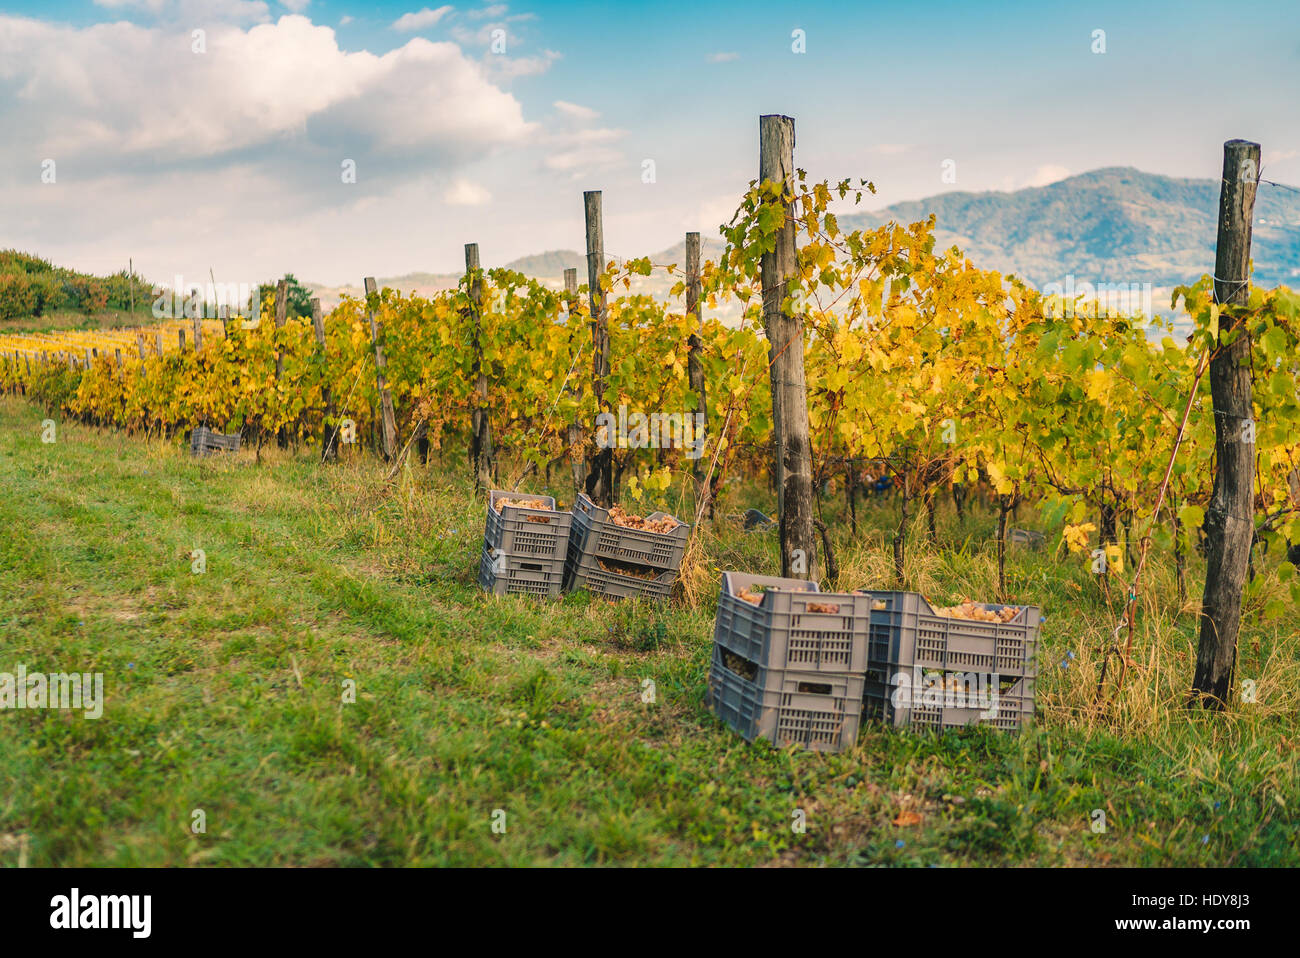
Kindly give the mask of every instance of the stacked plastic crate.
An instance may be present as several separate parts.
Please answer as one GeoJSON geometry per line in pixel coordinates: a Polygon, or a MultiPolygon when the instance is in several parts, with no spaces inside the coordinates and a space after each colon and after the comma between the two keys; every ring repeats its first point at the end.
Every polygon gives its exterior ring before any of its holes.
{"type": "Polygon", "coordinates": [[[780,746],[798,744],[814,750],[832,752],[851,747],[856,739],[863,708],[864,674],[867,668],[868,596],[858,593],[821,593],[816,582],[754,575],[732,571],[722,575],[709,680],[709,703],[715,714],[749,742],[761,736],[780,746]]]}
{"type": "Polygon", "coordinates": [[[659,531],[622,525],[612,520],[611,511],[595,505],[586,495],[579,494],[572,511],[573,522],[568,544],[565,566],[565,587],[570,590],[581,589],[612,598],[644,597],[659,600],[667,599],[678,574],[689,534],[690,526],[660,511],[645,517],[644,524],[665,530],[659,531]]]}
{"type": "Polygon", "coordinates": [[[213,452],[224,451],[234,452],[240,449],[240,434],[226,435],[216,432],[204,426],[199,426],[194,428],[191,434],[191,455],[196,456],[207,456],[213,452]]]}
{"type": "Polygon", "coordinates": [[[977,724],[1018,732],[1032,722],[1034,711],[1037,649],[1041,616],[1038,607],[983,605],[939,612],[916,592],[870,592],[871,605],[864,713],[892,725],[941,729],[977,724]],[[987,618],[961,617],[975,613],[987,618]]]}
{"type": "Polygon", "coordinates": [[[553,497],[492,490],[489,499],[484,546],[480,564],[479,581],[482,588],[497,595],[518,594],[553,597],[559,594],[563,580],[566,549],[573,518],[570,512],[557,512],[553,497]],[[544,504],[545,508],[532,507],[532,503],[544,504]]]}

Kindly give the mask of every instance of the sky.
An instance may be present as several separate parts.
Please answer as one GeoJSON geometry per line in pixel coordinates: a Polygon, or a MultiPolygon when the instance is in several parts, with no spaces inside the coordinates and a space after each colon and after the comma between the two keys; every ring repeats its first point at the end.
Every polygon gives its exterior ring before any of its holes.
{"type": "Polygon", "coordinates": [[[186,278],[255,283],[286,273],[331,286],[415,271],[452,272],[463,269],[463,243],[478,242],[485,267],[544,250],[583,248],[582,191],[602,189],[606,250],[625,257],[653,253],[701,230],[707,256],[757,167],[758,115],[781,112],[796,118],[796,164],[815,178],[867,177],[877,185],[870,209],[951,190],[1012,190],[1111,165],[1187,177],[1218,177],[1224,140],[1241,136],[1263,144],[1265,178],[1300,184],[1300,3],[1284,2],[1069,3],[967,2],[635,3],[356,3],[349,0],[0,0],[0,243],[79,269],[105,274],[127,266],[158,282],[186,278]]]}

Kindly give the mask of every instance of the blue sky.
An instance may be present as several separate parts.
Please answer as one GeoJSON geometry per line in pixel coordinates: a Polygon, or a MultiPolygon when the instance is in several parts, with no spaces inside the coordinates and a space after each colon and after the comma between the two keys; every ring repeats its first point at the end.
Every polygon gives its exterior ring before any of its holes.
{"type": "Polygon", "coordinates": [[[797,118],[797,162],[816,177],[867,176],[880,190],[873,207],[950,190],[1014,189],[1113,164],[1180,176],[1216,177],[1224,139],[1242,135],[1263,143],[1267,178],[1300,183],[1300,20],[1292,3],[921,3],[659,3],[647,5],[548,2],[497,4],[350,3],[343,0],[115,0],[27,3],[0,0],[0,123],[13,134],[0,141],[0,200],[7,214],[0,246],[17,246],[83,269],[114,270],[130,256],[150,279],[207,275],[256,281],[287,270],[321,283],[355,282],[360,275],[458,269],[463,242],[478,241],[487,265],[545,249],[581,246],[581,190],[604,189],[607,248],[627,256],[658,251],[692,228],[712,234],[756,169],[757,115],[781,111],[797,118]],[[492,30],[505,30],[505,53],[491,50],[492,30]],[[342,183],[341,164],[355,161],[356,183],[342,183]],[[806,53],[791,52],[795,29],[806,34],[806,53]],[[55,160],[55,183],[41,182],[44,161],[55,160]],[[944,160],[955,162],[956,183],[941,180],[944,160]],[[1095,30],[1105,30],[1105,53],[1093,53],[1095,30]],[[194,29],[205,30],[203,52],[192,50],[194,29]],[[654,183],[642,182],[646,160],[654,161],[654,183]]]}

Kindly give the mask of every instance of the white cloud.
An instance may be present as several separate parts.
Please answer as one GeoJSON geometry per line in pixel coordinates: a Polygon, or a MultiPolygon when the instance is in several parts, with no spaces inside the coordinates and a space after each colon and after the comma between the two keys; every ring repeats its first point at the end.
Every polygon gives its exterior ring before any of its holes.
{"type": "Polygon", "coordinates": [[[171,0],[157,20],[78,26],[0,15],[0,159],[0,208],[5,211],[6,242],[76,268],[107,272],[122,268],[128,255],[150,279],[205,275],[211,265],[220,281],[261,281],[289,270],[305,279],[336,282],[369,274],[388,275],[459,261],[463,241],[480,240],[505,260],[581,238],[581,208],[564,184],[585,176],[638,171],[623,149],[624,130],[600,129],[597,111],[572,100],[544,111],[545,125],[528,121],[518,100],[494,77],[543,69],[559,55],[535,48],[507,69],[497,64],[516,60],[417,37],[383,55],[341,49],[333,29],[293,14],[256,26],[221,20],[175,20],[180,5],[207,2],[212,9],[250,10],[227,0],[171,0]],[[206,54],[192,54],[189,35],[195,21],[206,26],[206,54]],[[40,160],[57,159],[57,184],[40,183],[40,160]],[[395,232],[391,223],[410,220],[411,209],[442,209],[395,232]],[[345,158],[356,162],[355,183],[339,176],[345,158]],[[522,216],[484,216],[484,209],[526,210],[522,216]]]}
{"type": "Polygon", "coordinates": [[[546,72],[555,61],[562,57],[558,52],[547,50],[538,56],[528,57],[517,57],[504,54],[487,54],[482,61],[485,68],[494,79],[506,81],[519,77],[538,75],[546,72]]]}
{"type": "Polygon", "coordinates": [[[553,133],[545,139],[549,151],[543,161],[543,166],[550,171],[567,173],[576,178],[598,169],[607,168],[625,161],[624,153],[611,144],[625,135],[625,131],[613,129],[601,128],[553,133]]]}
{"type": "MultiPolygon", "coordinates": [[[[138,11],[150,14],[157,20],[190,26],[197,24],[208,25],[214,22],[227,23],[249,23],[266,22],[271,18],[267,3],[262,0],[94,0],[95,5],[114,11],[138,11]]],[[[307,6],[309,0],[283,0],[282,5],[294,12],[299,12],[307,6]]]]}
{"type": "Polygon", "coordinates": [[[293,13],[300,13],[310,5],[311,0],[280,0],[281,4],[293,13]]]}
{"type": "Polygon", "coordinates": [[[495,4],[467,12],[467,16],[472,19],[497,18],[501,17],[507,12],[508,8],[506,4],[495,4]]]}
{"type": "Polygon", "coordinates": [[[343,26],[353,22],[353,17],[349,15],[343,15],[339,21],[340,26],[343,26]]]}
{"type": "Polygon", "coordinates": [[[558,100],[554,102],[553,106],[562,113],[580,120],[593,120],[600,116],[598,112],[590,108],[569,102],[558,100]]]}
{"type": "Polygon", "coordinates": [[[291,143],[342,150],[342,157],[369,150],[422,149],[426,160],[473,157],[501,145],[519,141],[530,132],[517,100],[491,83],[478,63],[465,57],[456,45],[417,38],[383,56],[340,50],[333,30],[295,15],[245,30],[217,25],[208,29],[207,54],[192,54],[188,41],[165,31],[123,23],[94,25],[83,30],[0,16],[0,84],[14,92],[0,104],[0,122],[23,135],[0,142],[0,157],[34,148],[51,157],[94,156],[99,163],[147,159],[155,165],[291,143]],[[173,82],[158,83],[161,74],[173,82]]]}
{"type": "Polygon", "coordinates": [[[1070,170],[1064,166],[1053,164],[1046,164],[1038,167],[1032,175],[1020,185],[1024,187],[1041,187],[1057,182],[1070,176],[1070,170]]]}
{"type": "Polygon", "coordinates": [[[155,13],[159,12],[166,4],[168,0],[94,0],[94,5],[110,9],[135,8],[148,10],[155,13]]]}
{"type": "Polygon", "coordinates": [[[454,206],[480,206],[488,204],[491,200],[491,194],[484,188],[466,179],[457,178],[443,194],[444,203],[454,206]]]}
{"type": "Polygon", "coordinates": [[[735,61],[739,58],[739,54],[735,52],[718,52],[707,55],[707,61],[713,63],[722,63],[735,61]]]}
{"type": "Polygon", "coordinates": [[[453,9],[449,4],[434,9],[424,8],[417,12],[409,12],[401,16],[391,25],[394,30],[409,32],[425,29],[436,24],[453,9]]]}

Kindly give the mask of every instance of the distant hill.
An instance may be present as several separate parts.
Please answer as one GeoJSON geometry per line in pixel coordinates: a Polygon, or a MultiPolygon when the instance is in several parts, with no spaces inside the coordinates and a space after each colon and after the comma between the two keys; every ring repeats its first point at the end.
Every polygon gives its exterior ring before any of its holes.
{"type": "Polygon", "coordinates": [[[506,264],[507,268],[537,278],[562,280],[565,268],[576,268],[579,273],[579,282],[584,283],[587,279],[586,257],[584,253],[570,250],[558,250],[522,257],[506,264]]]}

